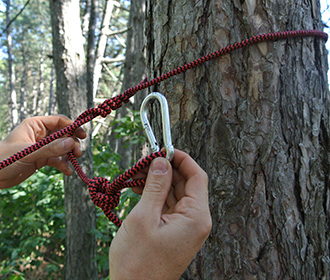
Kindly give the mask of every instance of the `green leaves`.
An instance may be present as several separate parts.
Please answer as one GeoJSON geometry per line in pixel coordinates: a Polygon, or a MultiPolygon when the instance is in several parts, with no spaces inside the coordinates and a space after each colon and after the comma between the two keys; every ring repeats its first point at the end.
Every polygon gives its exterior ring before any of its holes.
{"type": "Polygon", "coordinates": [[[129,111],[129,113],[125,116],[121,118],[114,120],[110,125],[114,127],[113,131],[117,134],[116,138],[124,138],[127,145],[128,147],[129,143],[130,143],[134,145],[138,144],[140,145],[144,143],[145,139],[142,135],[141,137],[142,126],[140,118],[140,114],[139,111],[129,111]]]}
{"type": "MultiPolygon", "coordinates": [[[[63,175],[53,168],[44,167],[18,186],[0,191],[0,275],[0,279],[25,279],[30,273],[41,270],[44,279],[58,279],[63,278],[64,255],[65,245],[65,221],[63,175]]],[[[107,278],[109,266],[108,259],[109,246],[118,228],[107,220],[101,209],[97,208],[97,228],[90,231],[96,236],[98,246],[96,259],[100,277],[107,278]]],[[[114,153],[109,143],[103,144],[100,138],[93,140],[93,153],[94,175],[104,177],[112,180],[124,171],[118,167],[121,159],[121,155],[114,153]]],[[[144,141],[144,137],[140,135],[141,125],[138,112],[130,112],[129,116],[116,120],[116,131],[119,137],[125,137],[129,141],[140,144],[144,141]]],[[[130,188],[122,191],[121,201],[116,209],[118,217],[125,218],[140,199],[130,188]]]]}
{"type": "Polygon", "coordinates": [[[37,270],[40,266],[45,255],[51,253],[54,259],[59,263],[63,263],[64,259],[62,246],[65,236],[65,225],[63,199],[63,182],[62,175],[56,170],[49,167],[45,167],[37,172],[23,183],[13,188],[1,191],[0,210],[1,221],[0,228],[0,272],[0,279],[25,279],[24,274],[33,268],[37,270]]]}

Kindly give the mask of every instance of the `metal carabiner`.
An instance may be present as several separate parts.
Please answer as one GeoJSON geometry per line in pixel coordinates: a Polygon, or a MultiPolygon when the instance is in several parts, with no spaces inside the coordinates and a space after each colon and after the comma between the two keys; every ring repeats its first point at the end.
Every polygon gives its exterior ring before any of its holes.
{"type": "Polygon", "coordinates": [[[166,149],[166,157],[170,162],[174,155],[174,148],[172,144],[170,125],[170,121],[168,105],[166,98],[162,94],[158,92],[154,92],[146,96],[141,105],[140,111],[140,115],[142,123],[153,152],[158,152],[160,149],[148,119],[147,115],[148,111],[146,106],[148,102],[152,99],[156,99],[160,102],[162,121],[163,135],[164,145],[166,149]]]}

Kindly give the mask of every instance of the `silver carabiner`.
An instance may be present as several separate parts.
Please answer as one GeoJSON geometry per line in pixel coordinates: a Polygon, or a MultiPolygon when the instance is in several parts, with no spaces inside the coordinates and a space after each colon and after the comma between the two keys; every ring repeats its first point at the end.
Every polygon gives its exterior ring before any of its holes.
{"type": "Polygon", "coordinates": [[[160,102],[162,120],[163,136],[164,143],[166,150],[166,157],[170,162],[174,155],[174,148],[172,144],[170,125],[170,121],[168,105],[166,98],[162,94],[158,92],[154,92],[146,96],[141,105],[140,111],[140,115],[142,123],[153,152],[159,152],[160,148],[154,134],[149,122],[147,114],[148,112],[146,105],[152,99],[156,99],[160,102]]]}

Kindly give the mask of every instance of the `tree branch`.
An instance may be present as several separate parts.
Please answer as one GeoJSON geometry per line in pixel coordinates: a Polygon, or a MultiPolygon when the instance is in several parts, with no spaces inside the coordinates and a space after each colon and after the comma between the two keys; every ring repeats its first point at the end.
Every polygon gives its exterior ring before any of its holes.
{"type": "Polygon", "coordinates": [[[128,31],[129,29],[130,31],[130,27],[128,28],[123,29],[116,31],[110,32],[106,34],[108,37],[111,36],[122,34],[128,31]]]}
{"type": "Polygon", "coordinates": [[[108,63],[123,62],[125,59],[125,57],[121,57],[117,58],[104,58],[102,59],[102,63],[108,63]]]}
{"type": "Polygon", "coordinates": [[[22,9],[17,13],[15,17],[11,20],[10,21],[7,25],[6,27],[1,34],[1,36],[6,33],[10,26],[17,18],[24,10],[27,6],[31,0],[27,0],[27,1],[24,5],[22,9]]]}

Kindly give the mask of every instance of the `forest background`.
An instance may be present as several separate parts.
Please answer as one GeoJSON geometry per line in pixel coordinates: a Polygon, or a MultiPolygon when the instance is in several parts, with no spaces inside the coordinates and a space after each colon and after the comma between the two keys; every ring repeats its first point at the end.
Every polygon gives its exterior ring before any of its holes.
{"type": "MultiPolygon", "coordinates": [[[[0,212],[0,279],[60,279],[64,277],[65,221],[63,175],[51,168],[42,169],[19,186],[1,191],[0,212]]],[[[57,114],[55,71],[53,60],[50,1],[0,1],[1,20],[0,81],[0,139],[4,138],[13,128],[25,118],[41,115],[57,114]]],[[[98,1],[97,16],[94,32],[97,37],[93,50],[96,54],[101,36],[101,26],[107,2],[112,5],[109,27],[102,31],[106,39],[102,59],[102,76],[98,85],[98,91],[93,100],[94,106],[120,93],[122,85],[123,73],[122,67],[125,59],[126,38],[130,5],[130,1],[98,1]]],[[[119,167],[120,153],[109,145],[110,134],[116,132],[116,137],[129,137],[130,141],[129,145],[140,145],[145,138],[141,135],[139,116],[138,111],[128,110],[125,116],[114,121],[114,113],[105,120],[100,118],[94,121],[92,134],[93,140],[93,162],[96,176],[102,176],[111,179],[123,169],[119,167]]],[[[106,279],[108,275],[108,250],[111,240],[117,229],[107,219],[101,210],[96,208],[97,227],[90,232],[97,238],[98,247],[96,257],[99,279],[106,279]]],[[[81,17],[81,24],[85,41],[85,48],[87,48],[88,27],[90,1],[80,1],[81,17]]],[[[123,211],[120,215],[125,216],[139,198],[129,191],[124,193],[120,207],[123,211]]]]}
{"type": "MultiPolygon", "coordinates": [[[[65,247],[65,221],[63,176],[52,168],[44,168],[17,187],[1,191],[0,210],[0,279],[64,279],[65,247]]],[[[1,34],[0,65],[0,139],[4,138],[19,122],[28,117],[40,115],[49,115],[57,113],[55,74],[52,45],[51,16],[49,1],[6,0],[0,2],[0,30],[1,34]]],[[[131,105],[123,116],[110,115],[106,120],[97,119],[93,122],[92,135],[92,143],[94,170],[95,176],[102,176],[112,179],[140,156],[139,150],[145,141],[142,135],[137,105],[131,105]],[[121,149],[129,146],[132,151],[128,159],[124,158],[125,163],[121,160],[124,153],[121,149]],[[123,138],[124,146],[115,145],[113,139],[123,138]]],[[[100,64],[102,70],[92,102],[93,106],[122,92],[127,33],[129,19],[130,1],[98,1],[96,24],[93,31],[96,37],[92,51],[97,52],[101,36],[105,31],[106,43],[100,64]],[[112,6],[109,28],[102,30],[102,22],[105,12],[106,2],[112,2],[112,6]]],[[[90,232],[97,238],[97,249],[96,260],[99,279],[108,279],[108,248],[117,229],[106,218],[100,210],[96,208],[97,227],[90,232]]],[[[90,0],[80,0],[81,25],[85,41],[85,51],[87,48],[89,27],[88,23],[90,0]]],[[[120,214],[124,218],[139,199],[131,191],[125,191],[118,209],[123,209],[120,214]]],[[[324,25],[328,24],[330,17],[328,1],[321,1],[321,9],[324,25]]],[[[327,26],[324,30],[329,33],[327,26]]]]}

